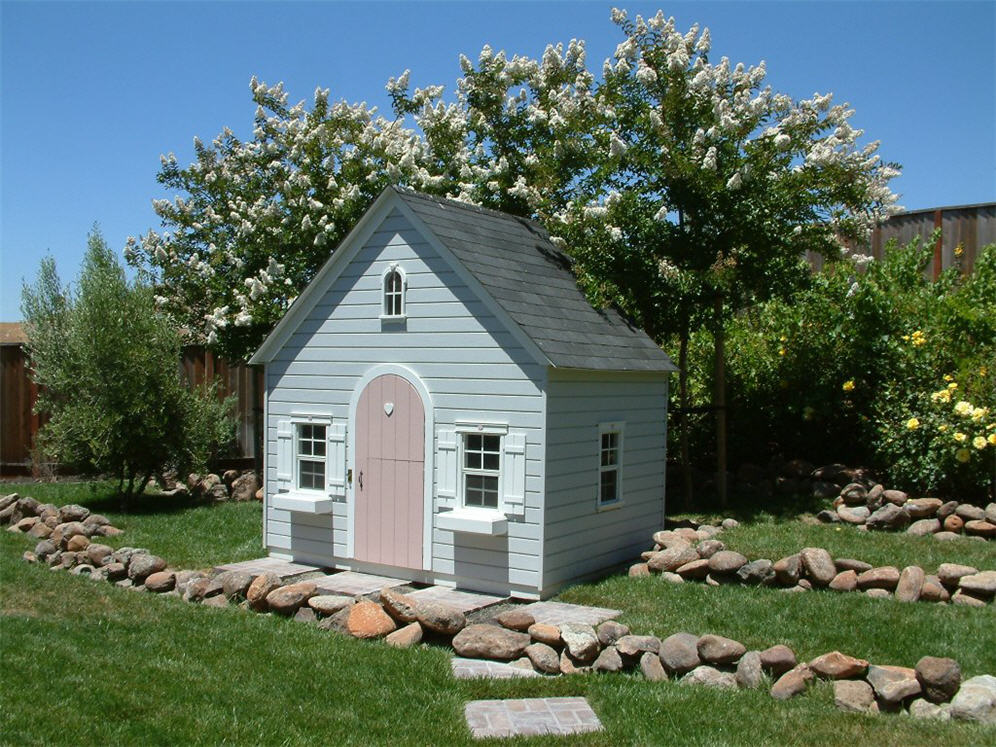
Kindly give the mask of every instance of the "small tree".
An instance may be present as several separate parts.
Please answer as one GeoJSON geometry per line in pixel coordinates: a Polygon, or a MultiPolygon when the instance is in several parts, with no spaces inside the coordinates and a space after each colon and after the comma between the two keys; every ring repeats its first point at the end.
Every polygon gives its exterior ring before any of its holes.
{"type": "Polygon", "coordinates": [[[38,411],[51,415],[48,423],[38,434],[40,450],[46,457],[86,472],[111,475],[119,480],[119,490],[125,497],[142,488],[152,476],[172,467],[182,472],[203,465],[214,449],[231,438],[233,430],[229,402],[220,402],[213,390],[190,392],[179,376],[180,337],[172,321],[156,309],[151,290],[138,283],[128,283],[123,270],[96,227],[88,236],[88,246],[76,288],[62,287],[52,258],[43,259],[35,285],[23,287],[22,300],[33,379],[39,386],[38,411]]]}

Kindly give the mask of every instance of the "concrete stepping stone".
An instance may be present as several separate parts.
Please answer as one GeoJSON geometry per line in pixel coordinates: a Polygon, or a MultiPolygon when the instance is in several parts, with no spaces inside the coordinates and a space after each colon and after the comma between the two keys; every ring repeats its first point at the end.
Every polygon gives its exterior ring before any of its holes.
{"type": "Polygon", "coordinates": [[[321,578],[310,579],[322,593],[352,596],[365,595],[377,592],[384,588],[392,588],[408,584],[408,580],[350,571],[343,571],[327,575],[321,578]]]}
{"type": "Polygon", "coordinates": [[[324,570],[320,567],[292,562],[284,559],[271,557],[264,557],[256,559],[215,566],[217,571],[238,571],[248,573],[255,576],[271,572],[283,579],[289,578],[307,573],[324,570]]]}
{"type": "Polygon", "coordinates": [[[506,663],[491,660],[454,657],[451,660],[451,670],[454,677],[458,679],[476,679],[480,678],[493,679],[508,679],[524,677],[538,677],[542,675],[531,669],[526,669],[506,663]]]}
{"type": "Polygon", "coordinates": [[[603,730],[602,724],[584,697],[552,697],[523,699],[471,701],[465,705],[465,719],[475,739],[517,736],[558,735],[569,735],[603,730]]]}
{"type": "Polygon", "coordinates": [[[522,606],[518,609],[531,615],[537,623],[560,625],[569,623],[594,626],[623,614],[618,610],[550,601],[541,601],[522,606]]]}
{"type": "Polygon", "coordinates": [[[407,595],[420,601],[441,603],[459,610],[464,614],[507,601],[510,598],[466,591],[449,587],[437,586],[431,586],[411,592],[407,595]]]}

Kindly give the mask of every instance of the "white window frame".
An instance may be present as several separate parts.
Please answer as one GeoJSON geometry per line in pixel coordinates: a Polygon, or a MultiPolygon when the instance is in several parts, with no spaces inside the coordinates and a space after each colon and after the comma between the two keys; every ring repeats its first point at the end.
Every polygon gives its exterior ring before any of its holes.
{"type": "Polygon", "coordinates": [[[597,510],[609,510],[621,506],[624,498],[623,468],[624,464],[625,426],[624,422],[599,423],[596,450],[597,479],[595,487],[595,500],[597,510]],[[603,436],[616,433],[615,465],[602,466],[603,444],[603,436]],[[609,501],[603,501],[601,487],[603,474],[614,470],[616,474],[616,497],[609,501]]]}
{"type": "Polygon", "coordinates": [[[503,424],[463,423],[456,423],[456,433],[458,437],[458,470],[457,493],[458,506],[468,510],[489,512],[504,513],[504,499],[505,461],[504,454],[505,438],[508,432],[508,426],[503,424]],[[466,475],[471,474],[494,474],[492,470],[468,470],[466,466],[466,442],[469,435],[498,436],[498,445],[499,467],[497,471],[498,484],[497,489],[498,493],[497,506],[487,506],[469,505],[466,501],[466,475]]]}
{"type": "Polygon", "coordinates": [[[309,494],[320,493],[326,493],[330,467],[328,442],[330,422],[323,419],[312,419],[292,420],[292,462],[293,468],[292,483],[294,492],[309,494]],[[309,439],[314,443],[321,443],[324,453],[320,459],[312,455],[301,454],[300,449],[303,428],[309,426],[323,428],[321,439],[309,439]],[[300,468],[303,461],[322,464],[322,472],[318,488],[302,487],[300,479],[301,475],[300,468]]]}
{"type": "Polygon", "coordinates": [[[407,276],[400,264],[392,263],[384,270],[381,280],[381,293],[380,304],[381,308],[380,319],[384,321],[405,321],[407,312],[407,276]],[[400,314],[388,313],[388,303],[389,293],[392,298],[397,294],[389,289],[388,282],[395,272],[401,280],[400,297],[400,314]]]}

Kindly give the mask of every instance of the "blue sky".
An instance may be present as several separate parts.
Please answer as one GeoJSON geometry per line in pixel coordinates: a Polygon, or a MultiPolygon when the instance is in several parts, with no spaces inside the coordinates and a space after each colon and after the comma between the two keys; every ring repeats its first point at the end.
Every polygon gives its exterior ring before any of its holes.
{"type": "MultiPolygon", "coordinates": [[[[475,57],[483,45],[538,58],[547,42],[586,39],[591,69],[598,71],[622,36],[608,18],[612,2],[332,2],[244,3],[142,2],[0,2],[0,91],[0,321],[18,320],[21,280],[34,278],[40,258],[51,251],[65,280],[75,277],[90,226],[96,221],[113,248],[122,249],[126,238],[159,226],[150,201],[163,195],[155,180],[161,152],[174,151],[183,164],[191,160],[194,135],[210,140],[226,125],[242,135],[249,133],[254,109],[247,87],[252,74],[269,83],[284,81],[292,100],[309,99],[317,85],[331,89],[331,97],[371,103],[387,110],[386,80],[411,67],[413,86],[444,82],[450,89],[459,74],[458,54],[475,57]]],[[[892,184],[908,209],[996,200],[996,2],[721,2],[623,3],[631,14],[653,15],[660,6],[684,29],[696,21],[711,28],[714,54],[750,64],[766,59],[770,85],[797,98],[830,90],[857,110],[853,122],[882,143],[882,158],[902,163],[905,173],[892,184]]]]}

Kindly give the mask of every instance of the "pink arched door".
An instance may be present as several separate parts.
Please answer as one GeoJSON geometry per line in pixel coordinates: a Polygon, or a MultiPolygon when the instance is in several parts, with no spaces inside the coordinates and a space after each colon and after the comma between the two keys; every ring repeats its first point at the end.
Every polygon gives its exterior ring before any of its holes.
{"type": "Polygon", "coordinates": [[[356,411],[356,474],[354,478],[354,552],[356,559],[404,568],[422,569],[424,489],[424,407],[419,395],[410,383],[398,375],[386,374],[372,380],[361,394],[356,411]]]}

